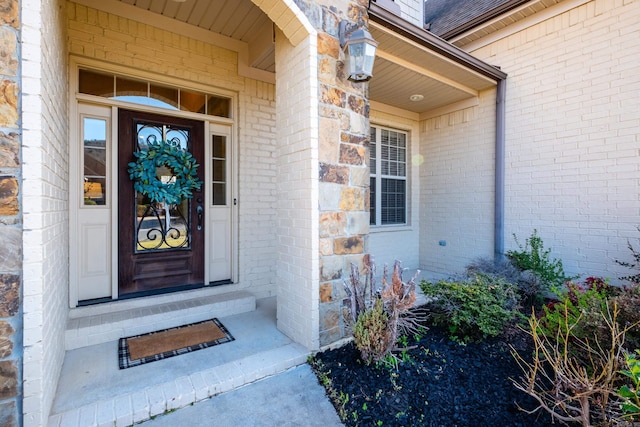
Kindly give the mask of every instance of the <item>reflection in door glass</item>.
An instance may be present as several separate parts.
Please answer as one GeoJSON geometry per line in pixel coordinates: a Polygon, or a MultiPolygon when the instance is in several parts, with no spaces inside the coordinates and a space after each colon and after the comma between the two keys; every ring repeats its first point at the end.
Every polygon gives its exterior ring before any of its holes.
{"type": "MultiPolygon", "coordinates": [[[[190,212],[191,206],[190,199],[184,199],[178,204],[171,204],[163,202],[152,202],[146,195],[135,192],[136,214],[135,253],[190,248],[190,212]]],[[[187,151],[190,135],[189,130],[173,127],[168,125],[148,124],[138,123],[137,128],[137,151],[146,149],[150,143],[156,143],[163,142],[187,151]]],[[[174,171],[165,165],[155,167],[155,174],[163,184],[173,183],[176,179],[174,171]]]]}
{"type": "Polygon", "coordinates": [[[85,117],[82,122],[83,144],[83,163],[84,167],[83,180],[83,204],[86,206],[105,205],[106,183],[106,173],[107,169],[106,162],[107,158],[106,153],[106,120],[94,118],[85,117]]]}

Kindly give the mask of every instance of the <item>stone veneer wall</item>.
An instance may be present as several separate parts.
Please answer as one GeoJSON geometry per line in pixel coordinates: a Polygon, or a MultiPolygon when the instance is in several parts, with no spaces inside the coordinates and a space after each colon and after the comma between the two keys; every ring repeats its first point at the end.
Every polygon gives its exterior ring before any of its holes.
{"type": "Polygon", "coordinates": [[[319,254],[320,258],[319,311],[319,338],[321,346],[337,341],[348,334],[344,322],[345,293],[343,287],[343,279],[349,278],[350,263],[355,263],[362,270],[364,256],[367,252],[367,242],[369,230],[369,169],[367,164],[369,136],[369,103],[366,95],[367,83],[354,83],[347,80],[344,74],[338,35],[339,22],[344,19],[366,26],[368,1],[360,0],[355,2],[337,1],[310,6],[302,1],[297,1],[318,32],[319,130],[318,165],[319,181],[319,254]]]}
{"type": "Polygon", "coordinates": [[[0,241],[2,245],[0,252],[0,425],[9,427],[21,425],[21,415],[22,377],[21,372],[22,350],[22,316],[21,305],[22,283],[22,221],[20,195],[21,165],[21,129],[19,117],[20,79],[18,42],[20,35],[19,0],[1,0],[0,5],[0,139],[0,241]]]}

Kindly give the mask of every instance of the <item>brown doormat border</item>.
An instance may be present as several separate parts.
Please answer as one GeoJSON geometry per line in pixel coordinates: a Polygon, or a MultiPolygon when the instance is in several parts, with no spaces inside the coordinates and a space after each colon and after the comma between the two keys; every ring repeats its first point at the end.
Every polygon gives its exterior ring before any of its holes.
{"type": "Polygon", "coordinates": [[[183,354],[225,343],[233,341],[234,337],[229,332],[226,328],[217,318],[207,320],[203,321],[181,326],[129,337],[119,339],[118,353],[119,363],[119,368],[124,369],[183,354]],[[129,344],[129,340],[142,337],[150,336],[171,331],[177,331],[181,329],[187,328],[203,324],[209,322],[213,322],[212,327],[218,327],[225,335],[221,338],[200,343],[189,346],[144,357],[137,359],[131,359],[129,344]]]}

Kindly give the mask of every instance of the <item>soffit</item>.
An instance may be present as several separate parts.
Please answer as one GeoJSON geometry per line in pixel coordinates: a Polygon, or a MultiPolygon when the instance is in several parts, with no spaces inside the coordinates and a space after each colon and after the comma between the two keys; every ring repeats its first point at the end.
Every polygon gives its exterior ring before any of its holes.
{"type": "Polygon", "coordinates": [[[369,94],[372,101],[384,104],[416,113],[422,113],[464,100],[477,97],[478,92],[496,86],[496,80],[481,74],[435,51],[376,22],[370,21],[369,29],[374,39],[379,42],[372,78],[369,84],[369,94]],[[410,101],[409,97],[415,94],[423,95],[424,99],[417,102],[410,101]]]}
{"type": "Polygon", "coordinates": [[[456,46],[462,47],[472,42],[495,32],[535,14],[545,9],[562,2],[564,0],[534,0],[478,25],[463,33],[454,37],[447,39],[456,46]]]}

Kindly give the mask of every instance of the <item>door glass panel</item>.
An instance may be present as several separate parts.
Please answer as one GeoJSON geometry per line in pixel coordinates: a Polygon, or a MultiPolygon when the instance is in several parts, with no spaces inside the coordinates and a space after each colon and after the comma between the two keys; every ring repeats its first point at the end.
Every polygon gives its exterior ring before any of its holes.
{"type": "MultiPolygon", "coordinates": [[[[136,191],[135,200],[137,213],[136,218],[135,253],[180,249],[190,249],[190,214],[191,204],[190,199],[184,199],[178,204],[171,204],[163,202],[153,202],[146,196],[136,191]]],[[[143,124],[138,123],[137,128],[137,151],[146,149],[150,143],[157,143],[163,141],[187,151],[190,136],[188,130],[167,125],[143,124]]],[[[176,178],[173,170],[163,165],[156,168],[156,175],[162,183],[167,184],[174,182],[176,178]]]]}
{"type": "Polygon", "coordinates": [[[84,167],[83,178],[83,203],[86,206],[99,205],[106,205],[106,173],[107,169],[106,164],[106,137],[107,121],[102,119],[84,117],[82,122],[83,144],[83,163],[84,167]]]}
{"type": "Polygon", "coordinates": [[[226,150],[226,136],[212,135],[212,204],[215,206],[222,206],[226,205],[226,193],[227,189],[226,168],[227,155],[226,150]]]}

